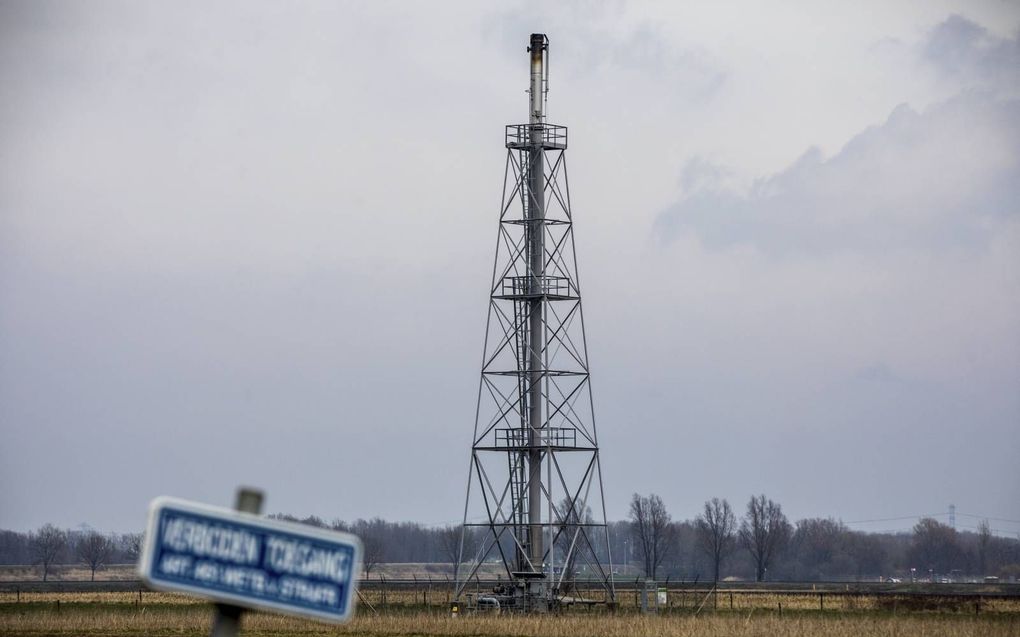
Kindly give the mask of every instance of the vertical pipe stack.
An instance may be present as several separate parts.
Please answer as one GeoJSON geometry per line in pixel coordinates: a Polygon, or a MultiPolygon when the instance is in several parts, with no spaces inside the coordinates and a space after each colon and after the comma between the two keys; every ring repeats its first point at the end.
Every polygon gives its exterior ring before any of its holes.
{"type": "Polygon", "coordinates": [[[528,499],[530,558],[533,569],[540,570],[543,562],[543,536],[541,522],[542,482],[541,476],[542,460],[542,392],[544,337],[542,286],[544,279],[544,226],[545,208],[544,185],[544,151],[542,147],[542,124],[544,120],[544,65],[547,39],[541,34],[532,34],[530,42],[530,102],[529,115],[531,147],[529,151],[528,169],[527,234],[526,252],[528,256],[530,293],[529,314],[528,399],[530,442],[528,453],[529,487],[528,499]]]}

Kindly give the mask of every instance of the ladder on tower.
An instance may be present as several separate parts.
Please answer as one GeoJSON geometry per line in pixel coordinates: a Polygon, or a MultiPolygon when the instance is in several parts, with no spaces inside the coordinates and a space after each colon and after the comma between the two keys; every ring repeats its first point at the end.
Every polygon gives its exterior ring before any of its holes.
{"type": "MultiPolygon", "coordinates": [[[[525,447],[530,438],[527,426],[527,414],[529,414],[528,370],[530,344],[526,337],[528,333],[525,325],[529,319],[529,303],[523,300],[515,300],[514,305],[516,370],[520,416],[520,426],[511,432],[513,447],[525,447]]],[[[519,540],[529,539],[522,543],[523,549],[517,546],[518,558],[518,569],[525,570],[525,556],[530,549],[530,542],[528,521],[530,504],[528,494],[528,467],[524,457],[525,450],[515,454],[509,455],[510,473],[511,502],[516,504],[513,514],[514,534],[519,540]]]]}

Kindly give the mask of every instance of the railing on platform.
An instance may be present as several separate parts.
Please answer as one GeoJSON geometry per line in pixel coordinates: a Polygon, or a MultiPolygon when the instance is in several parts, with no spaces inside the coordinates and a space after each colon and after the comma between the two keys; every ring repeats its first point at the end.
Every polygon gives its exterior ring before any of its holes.
{"type": "Polygon", "coordinates": [[[577,297],[577,292],[573,288],[571,281],[568,277],[523,275],[524,276],[508,276],[503,278],[501,282],[501,297],[508,298],[536,296],[577,297]]]}
{"type": "Polygon", "coordinates": [[[514,124],[506,126],[506,148],[524,149],[537,147],[545,149],[567,149],[567,127],[558,125],[546,124],[514,124]]]}
{"type": "Polygon", "coordinates": [[[503,448],[526,448],[532,446],[532,440],[534,435],[534,446],[571,447],[577,447],[577,430],[573,427],[545,427],[540,429],[520,428],[514,428],[496,429],[494,433],[495,437],[495,446],[503,448]]]}

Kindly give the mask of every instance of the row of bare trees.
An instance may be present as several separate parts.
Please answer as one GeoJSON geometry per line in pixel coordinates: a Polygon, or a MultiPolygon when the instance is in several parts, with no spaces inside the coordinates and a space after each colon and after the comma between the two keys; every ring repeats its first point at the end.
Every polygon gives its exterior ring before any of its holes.
{"type": "MultiPolygon", "coordinates": [[[[777,554],[788,543],[792,528],[779,504],[763,495],[751,497],[739,525],[730,505],[725,499],[714,498],[704,503],[704,511],[695,520],[699,547],[712,561],[714,580],[718,581],[723,562],[731,554],[738,544],[747,550],[754,561],[757,581],[764,581],[769,566],[777,554]]],[[[661,498],[655,494],[644,496],[635,493],[631,498],[630,513],[633,539],[643,562],[644,573],[654,579],[664,559],[673,547],[675,536],[670,516],[661,498]]]]}
{"type": "Polygon", "coordinates": [[[96,572],[114,561],[134,561],[138,556],[141,540],[141,534],[116,535],[100,533],[94,530],[74,531],[63,530],[51,524],[46,524],[36,530],[24,535],[9,531],[0,531],[0,555],[5,563],[28,563],[39,567],[45,582],[57,566],[77,562],[90,570],[90,578],[94,581],[96,572]]]}
{"type": "Polygon", "coordinates": [[[660,497],[633,494],[627,527],[618,529],[634,549],[634,556],[625,556],[624,562],[637,563],[648,577],[656,578],[661,571],[679,577],[708,575],[719,582],[725,569],[745,577],[752,574],[757,581],[777,578],[802,581],[866,579],[881,576],[915,577],[922,579],[988,575],[1010,578],[1020,577],[1020,538],[996,536],[987,521],[980,522],[974,530],[961,532],[932,518],[920,518],[910,533],[867,533],[853,530],[834,518],[807,518],[791,524],[778,503],[761,494],[750,497],[740,518],[726,499],[710,498],[693,521],[673,522],[660,497]]]}
{"type": "Polygon", "coordinates": [[[714,498],[704,503],[704,511],[695,520],[699,545],[712,561],[714,581],[718,581],[723,562],[738,544],[748,551],[754,563],[756,581],[764,581],[769,567],[777,555],[787,544],[792,534],[792,527],[779,504],[762,494],[749,498],[745,514],[738,525],[731,507],[725,499],[714,498]]]}

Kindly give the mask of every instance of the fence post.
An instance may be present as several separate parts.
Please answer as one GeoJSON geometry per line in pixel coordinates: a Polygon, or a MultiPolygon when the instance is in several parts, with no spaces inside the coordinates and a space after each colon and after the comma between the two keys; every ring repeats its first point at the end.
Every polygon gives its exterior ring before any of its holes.
{"type": "Polygon", "coordinates": [[[820,611],[824,611],[824,600],[823,593],[819,593],[819,597],[820,611]]]}

